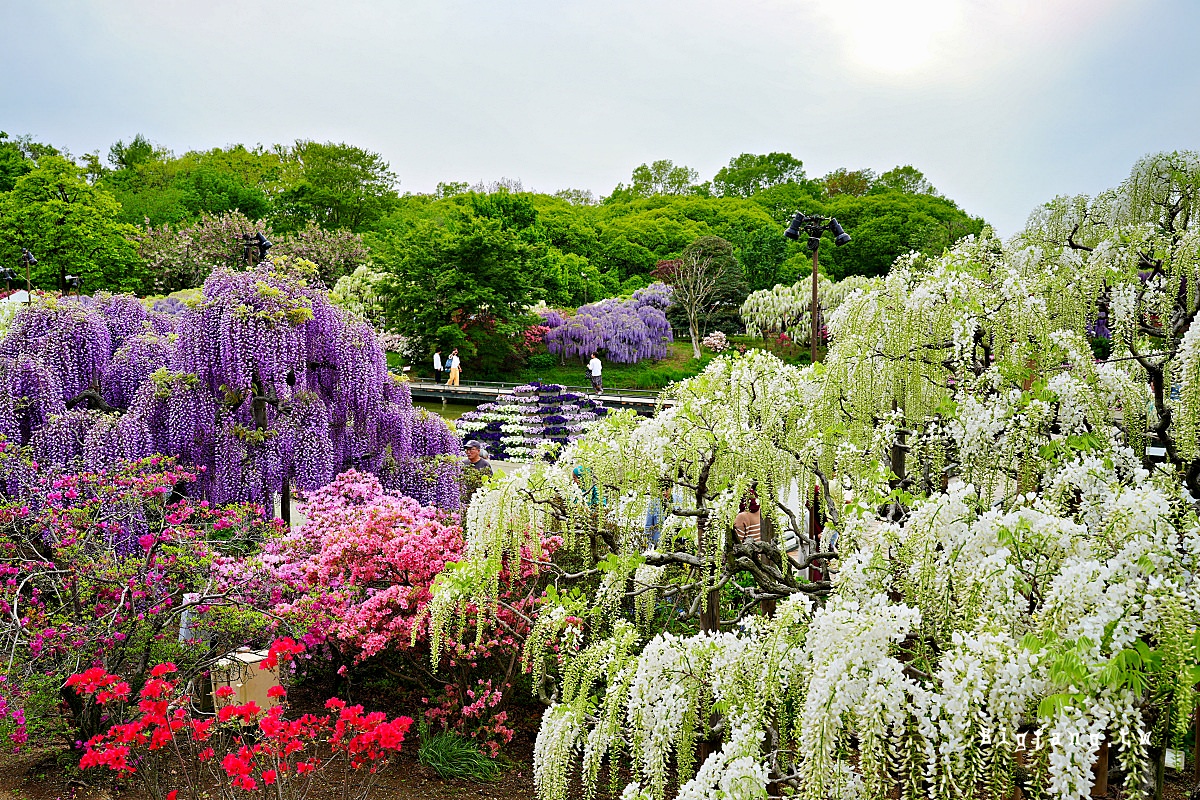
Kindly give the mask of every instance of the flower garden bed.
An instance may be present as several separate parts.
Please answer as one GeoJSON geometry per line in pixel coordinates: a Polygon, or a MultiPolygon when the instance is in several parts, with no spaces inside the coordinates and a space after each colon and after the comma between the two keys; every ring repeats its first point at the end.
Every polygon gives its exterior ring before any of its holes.
{"type": "Polygon", "coordinates": [[[567,391],[560,384],[542,384],[536,382],[517,387],[494,402],[480,405],[476,411],[463,415],[455,425],[465,439],[476,439],[484,443],[490,456],[499,460],[529,461],[544,457],[579,438],[590,423],[604,416],[608,410],[600,401],[567,391]]]}

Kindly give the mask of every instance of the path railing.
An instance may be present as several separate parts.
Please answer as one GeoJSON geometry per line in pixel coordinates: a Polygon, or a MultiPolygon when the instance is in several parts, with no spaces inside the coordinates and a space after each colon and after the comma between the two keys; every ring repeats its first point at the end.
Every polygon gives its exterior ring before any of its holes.
{"type": "MultiPolygon", "coordinates": [[[[476,381],[452,386],[431,381],[410,379],[409,386],[414,399],[439,399],[445,402],[461,402],[474,403],[487,402],[528,383],[476,381]]],[[[609,407],[630,408],[642,414],[652,415],[657,405],[660,392],[656,390],[626,389],[607,389],[597,394],[591,387],[562,385],[565,392],[596,398],[609,407]]]]}

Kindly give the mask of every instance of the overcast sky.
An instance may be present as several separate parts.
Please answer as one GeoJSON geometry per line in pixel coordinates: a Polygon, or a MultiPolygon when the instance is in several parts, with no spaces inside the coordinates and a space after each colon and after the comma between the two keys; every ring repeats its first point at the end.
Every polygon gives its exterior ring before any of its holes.
{"type": "Polygon", "coordinates": [[[173,151],[308,139],[343,141],[382,153],[401,180],[400,191],[429,192],[441,181],[517,178],[541,192],[576,187],[606,195],[639,164],[665,157],[694,168],[706,179],[739,152],[790,151],[815,178],[837,167],[884,169],[910,162],[970,213],[983,216],[1007,236],[1020,228],[1031,209],[1057,194],[1092,193],[1122,181],[1137,157],[1157,150],[1200,149],[1200,4],[1192,0],[595,0],[337,0],[0,0],[0,129],[65,147],[78,156],[140,133],[173,151]]]}

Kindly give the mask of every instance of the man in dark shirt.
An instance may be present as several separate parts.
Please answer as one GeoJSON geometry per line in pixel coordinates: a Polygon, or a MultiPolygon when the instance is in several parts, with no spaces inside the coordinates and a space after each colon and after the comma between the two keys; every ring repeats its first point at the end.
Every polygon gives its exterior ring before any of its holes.
{"type": "Polygon", "coordinates": [[[493,472],[490,462],[481,456],[482,444],[477,440],[470,440],[465,443],[464,449],[469,465],[476,470],[483,476],[491,476],[493,472]]]}

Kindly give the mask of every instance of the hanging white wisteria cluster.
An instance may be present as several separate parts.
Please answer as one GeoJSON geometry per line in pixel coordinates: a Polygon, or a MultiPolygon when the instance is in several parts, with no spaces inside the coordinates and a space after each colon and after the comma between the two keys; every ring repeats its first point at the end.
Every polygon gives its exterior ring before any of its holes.
{"type": "Polygon", "coordinates": [[[535,749],[535,780],[542,799],[563,800],[578,781],[589,799],[607,787],[628,800],[676,797],[939,798],[1007,797],[1018,787],[1032,797],[1087,798],[1102,746],[1131,795],[1160,777],[1164,752],[1184,736],[1200,680],[1200,445],[1200,338],[1193,323],[1200,305],[1200,248],[1192,199],[1200,190],[1200,159],[1178,154],[1144,160],[1121,188],[1095,199],[1058,200],[1033,216],[1027,231],[1006,245],[988,236],[963,241],[938,258],[902,258],[887,276],[847,295],[828,318],[832,344],[823,364],[798,369],[760,351],[716,359],[701,375],[671,387],[654,419],[614,413],[565,450],[558,462],[519,469],[477,494],[468,514],[468,558],[443,573],[430,606],[435,651],[473,613],[493,613],[501,579],[551,535],[565,540],[553,563],[540,565],[548,587],[524,655],[538,694],[549,703],[535,749]],[[752,491],[763,504],[764,541],[740,540],[731,527],[752,491]],[[805,505],[815,495],[826,527],[818,540],[809,539],[805,505]],[[1095,339],[1109,339],[1108,359],[1094,359],[1095,339]],[[1152,444],[1167,452],[1158,466],[1146,460],[1152,444]]]}

